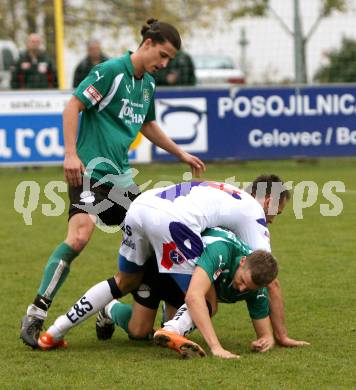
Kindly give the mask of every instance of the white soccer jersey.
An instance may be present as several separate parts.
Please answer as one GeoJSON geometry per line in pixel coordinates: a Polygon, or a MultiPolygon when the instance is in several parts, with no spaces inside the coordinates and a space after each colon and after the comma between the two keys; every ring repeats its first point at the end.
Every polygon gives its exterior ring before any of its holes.
{"type": "Polygon", "coordinates": [[[271,251],[269,233],[263,208],[253,197],[244,191],[225,183],[213,182],[187,182],[164,188],[152,189],[142,194],[133,202],[128,211],[125,222],[131,235],[126,233],[119,253],[128,261],[142,266],[154,249],[156,255],[160,272],[183,273],[193,273],[195,260],[201,253],[203,249],[200,233],[207,228],[220,226],[229,229],[250,246],[253,250],[260,249],[271,251]]]}

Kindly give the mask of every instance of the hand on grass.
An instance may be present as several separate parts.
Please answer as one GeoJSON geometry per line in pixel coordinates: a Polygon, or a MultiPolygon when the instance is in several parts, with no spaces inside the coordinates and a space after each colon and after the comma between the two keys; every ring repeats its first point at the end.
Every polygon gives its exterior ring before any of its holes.
{"type": "Polygon", "coordinates": [[[241,357],[228,351],[221,347],[217,347],[212,349],[211,350],[212,354],[217,357],[227,359],[238,359],[241,357]]]}
{"type": "Polygon", "coordinates": [[[268,351],[274,347],[275,343],[275,341],[273,337],[262,337],[256,340],[251,343],[251,350],[255,352],[259,352],[263,353],[268,351]]]}
{"type": "Polygon", "coordinates": [[[306,341],[299,340],[295,340],[291,338],[287,337],[284,338],[279,340],[278,339],[278,344],[283,347],[295,347],[306,346],[310,345],[310,343],[306,341]]]}

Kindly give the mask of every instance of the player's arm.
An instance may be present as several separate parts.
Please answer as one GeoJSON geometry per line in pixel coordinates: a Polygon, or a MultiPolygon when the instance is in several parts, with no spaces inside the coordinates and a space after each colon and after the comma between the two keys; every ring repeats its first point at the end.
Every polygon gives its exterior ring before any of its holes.
{"type": "Polygon", "coordinates": [[[280,283],[277,278],[268,286],[268,290],[270,299],[270,317],[273,329],[273,333],[279,345],[286,347],[294,347],[306,345],[309,345],[309,343],[305,341],[295,340],[288,337],[287,329],[285,323],[285,315],[284,306],[281,288],[280,283]]]}
{"type": "Polygon", "coordinates": [[[85,169],[83,164],[77,154],[76,146],[79,116],[79,113],[84,110],[85,106],[76,96],[72,96],[63,112],[63,122],[64,142],[65,148],[64,171],[65,177],[68,183],[73,186],[79,186],[82,182],[82,174],[85,169]]]}
{"type": "Polygon", "coordinates": [[[213,326],[206,303],[206,296],[212,284],[207,272],[199,266],[197,266],[193,274],[185,299],[188,308],[193,321],[203,336],[210,348],[213,355],[224,358],[236,358],[237,356],[226,350],[222,347],[218,339],[213,326]]]}
{"type": "Polygon", "coordinates": [[[238,224],[238,231],[234,230],[234,226],[236,226],[236,219],[232,221],[235,224],[230,229],[243,241],[254,251],[257,250],[264,250],[271,253],[270,236],[266,221],[264,216],[259,209],[254,211],[252,210],[250,215],[246,215],[246,213],[240,213],[235,216],[235,218],[240,218],[241,223],[238,224]]]}
{"type": "Polygon", "coordinates": [[[257,339],[251,343],[251,350],[258,352],[266,352],[274,347],[275,343],[270,318],[269,316],[262,319],[252,319],[252,321],[256,334],[257,339]]]}
{"type": "Polygon", "coordinates": [[[190,165],[193,175],[199,178],[205,170],[205,166],[203,162],[198,158],[184,151],[171,139],[166,135],[154,120],[144,123],[141,129],[141,133],[152,142],[152,143],[165,150],[169,153],[174,155],[180,160],[190,165]]]}
{"type": "Polygon", "coordinates": [[[69,184],[76,186],[82,185],[82,173],[84,173],[85,168],[78,156],[76,146],[79,118],[79,113],[84,110],[97,106],[106,95],[111,87],[114,73],[110,64],[106,63],[102,63],[95,66],[74,92],[72,97],[63,112],[63,123],[65,150],[65,155],[64,166],[65,176],[69,184]]]}

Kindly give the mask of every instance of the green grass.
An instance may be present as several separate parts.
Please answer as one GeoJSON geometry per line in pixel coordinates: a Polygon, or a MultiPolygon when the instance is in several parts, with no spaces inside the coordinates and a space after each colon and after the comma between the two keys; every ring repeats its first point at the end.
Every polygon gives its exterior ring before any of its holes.
{"type": "MultiPolygon", "coordinates": [[[[280,278],[283,287],[289,336],[310,341],[312,345],[308,348],[294,349],[277,348],[264,355],[249,353],[249,343],[255,336],[244,304],[221,305],[214,323],[220,339],[226,348],[243,356],[240,361],[225,361],[210,357],[200,360],[182,361],[173,353],[149,344],[129,341],[123,331],[118,328],[111,341],[98,342],[95,335],[93,318],[70,332],[67,338],[69,345],[68,350],[46,352],[32,351],[19,341],[19,322],[37,290],[43,268],[51,251],[65,237],[67,216],[45,217],[41,211],[41,204],[50,203],[44,196],[44,187],[50,180],[61,180],[63,176],[61,168],[22,171],[14,169],[1,169],[0,205],[1,227],[0,233],[1,311],[0,389],[201,389],[205,388],[244,389],[356,389],[356,251],[355,247],[356,219],[356,158],[303,162],[287,161],[209,164],[205,178],[220,180],[235,176],[237,181],[250,181],[261,172],[276,172],[288,181],[314,180],[320,187],[329,180],[342,180],[348,192],[338,194],[343,201],[343,211],[338,217],[322,217],[319,209],[320,203],[328,203],[319,192],[318,203],[304,211],[304,219],[295,219],[291,203],[271,227],[273,251],[280,261],[280,278]],[[33,225],[26,226],[21,215],[13,210],[14,195],[17,185],[24,180],[36,180],[41,188],[39,207],[32,215],[33,225]]],[[[70,276],[58,294],[49,314],[48,326],[60,314],[64,313],[88,287],[114,274],[120,236],[101,232],[97,229],[90,244],[74,263],[70,276]]],[[[185,166],[173,164],[138,165],[137,182],[181,181],[185,166]]],[[[192,337],[206,346],[197,331],[192,337]]]]}

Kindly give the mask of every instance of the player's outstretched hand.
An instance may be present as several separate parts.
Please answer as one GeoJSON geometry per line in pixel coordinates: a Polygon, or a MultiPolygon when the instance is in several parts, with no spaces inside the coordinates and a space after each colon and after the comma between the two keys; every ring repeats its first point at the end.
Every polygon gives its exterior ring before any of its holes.
{"type": "Polygon", "coordinates": [[[238,359],[241,357],[226,350],[221,347],[216,347],[218,348],[211,349],[212,354],[217,357],[227,359],[238,359]]]}
{"type": "Polygon", "coordinates": [[[180,159],[183,163],[184,162],[191,166],[192,173],[194,177],[201,177],[204,172],[205,172],[206,168],[204,163],[197,157],[186,152],[184,152],[180,155],[180,159]]]}
{"type": "Polygon", "coordinates": [[[255,352],[259,352],[263,353],[268,351],[274,347],[275,343],[275,341],[273,337],[262,337],[256,340],[251,343],[251,350],[255,352]]]}
{"type": "Polygon", "coordinates": [[[310,345],[310,343],[306,341],[299,340],[295,340],[291,338],[287,337],[284,338],[278,341],[278,344],[283,347],[295,347],[306,346],[310,345]]]}
{"type": "Polygon", "coordinates": [[[84,166],[82,162],[79,158],[78,155],[74,154],[76,155],[66,155],[64,161],[63,168],[64,166],[64,174],[67,181],[71,186],[80,186],[82,183],[82,174],[83,174],[85,170],[84,166]]]}

